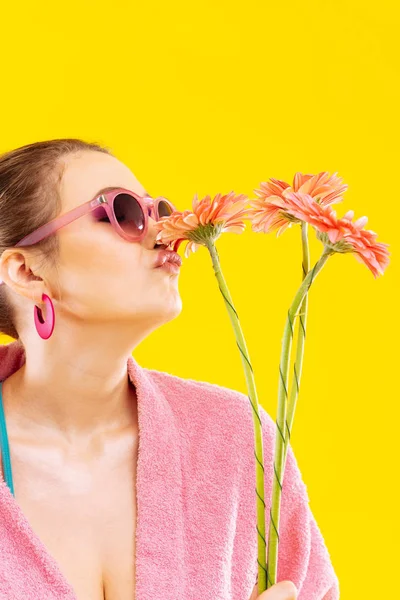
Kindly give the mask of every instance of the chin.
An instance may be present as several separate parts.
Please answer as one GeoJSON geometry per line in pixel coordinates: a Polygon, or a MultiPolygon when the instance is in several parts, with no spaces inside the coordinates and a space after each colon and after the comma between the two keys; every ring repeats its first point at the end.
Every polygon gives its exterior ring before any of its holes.
{"type": "Polygon", "coordinates": [[[165,298],[160,296],[159,302],[156,307],[155,305],[147,307],[147,315],[148,319],[152,320],[156,325],[161,325],[175,319],[179,316],[182,311],[182,301],[179,295],[175,295],[174,297],[165,298]]]}
{"type": "Polygon", "coordinates": [[[171,303],[171,307],[167,307],[166,313],[170,316],[171,319],[177,318],[175,317],[179,316],[182,311],[182,302],[181,298],[178,294],[175,302],[171,303]]]}
{"type": "Polygon", "coordinates": [[[167,304],[169,305],[164,305],[160,311],[160,317],[166,321],[170,321],[174,319],[179,316],[182,311],[182,299],[178,295],[167,304]]]}

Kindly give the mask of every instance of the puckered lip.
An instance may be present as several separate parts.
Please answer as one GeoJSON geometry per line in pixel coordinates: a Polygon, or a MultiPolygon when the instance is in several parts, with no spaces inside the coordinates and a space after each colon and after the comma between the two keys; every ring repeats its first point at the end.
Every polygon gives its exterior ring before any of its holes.
{"type": "Polygon", "coordinates": [[[161,266],[167,261],[173,262],[179,266],[183,265],[182,264],[182,259],[178,253],[174,251],[170,250],[163,249],[158,252],[156,260],[154,266],[156,268],[161,266]]]}

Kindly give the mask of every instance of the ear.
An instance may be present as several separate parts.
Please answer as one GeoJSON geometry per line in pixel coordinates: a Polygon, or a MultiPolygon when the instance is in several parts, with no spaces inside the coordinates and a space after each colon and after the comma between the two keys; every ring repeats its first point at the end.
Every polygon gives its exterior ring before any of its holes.
{"type": "Polygon", "coordinates": [[[40,304],[45,285],[43,279],[39,276],[35,275],[36,267],[35,265],[39,265],[39,259],[27,252],[19,249],[9,248],[4,251],[0,258],[0,279],[6,283],[14,292],[40,304]]]}

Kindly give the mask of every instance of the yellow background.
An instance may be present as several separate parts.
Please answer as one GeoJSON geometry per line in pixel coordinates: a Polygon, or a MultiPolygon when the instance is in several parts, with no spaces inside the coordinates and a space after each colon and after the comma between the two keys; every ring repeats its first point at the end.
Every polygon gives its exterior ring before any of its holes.
{"type": "MultiPolygon", "coordinates": [[[[369,216],[367,227],[377,232],[379,241],[391,244],[391,262],[384,276],[375,280],[369,270],[349,255],[334,255],[319,275],[311,290],[302,383],[292,434],[292,444],[310,496],[310,504],[328,546],[344,600],[395,598],[398,585],[399,496],[397,492],[399,420],[397,377],[399,326],[398,208],[399,120],[399,21],[395,2],[368,3],[343,0],[268,2],[258,1],[148,2],[70,0],[66,3],[23,1],[1,6],[1,152],[30,142],[59,137],[79,137],[108,145],[153,195],[164,194],[182,210],[190,207],[193,194],[241,192],[254,197],[251,191],[272,176],[292,183],[293,173],[337,172],[349,186],[343,204],[336,205],[338,216],[353,208],[356,217],[369,216]]],[[[300,228],[291,228],[278,238],[273,234],[225,234],[217,244],[223,270],[241,320],[256,377],[260,402],[275,419],[280,347],[288,306],[301,280],[300,228]]],[[[141,365],[186,377],[213,382],[247,392],[242,366],[224,302],[217,287],[208,252],[203,247],[185,262],[179,280],[184,309],[179,317],[153,333],[133,352],[141,365]]],[[[312,262],[319,257],[322,247],[310,229],[312,262]]]]}

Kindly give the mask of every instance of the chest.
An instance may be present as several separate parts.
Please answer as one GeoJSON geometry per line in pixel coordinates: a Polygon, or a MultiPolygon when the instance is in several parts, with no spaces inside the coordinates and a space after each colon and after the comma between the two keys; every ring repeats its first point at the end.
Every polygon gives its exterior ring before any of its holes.
{"type": "Polygon", "coordinates": [[[107,443],[107,449],[104,442],[76,449],[76,454],[65,454],[60,448],[51,450],[39,444],[30,447],[10,438],[10,449],[15,495],[15,499],[33,531],[39,538],[69,584],[73,587],[77,600],[134,600],[135,596],[136,471],[137,455],[137,435],[133,431],[107,443]]]}

